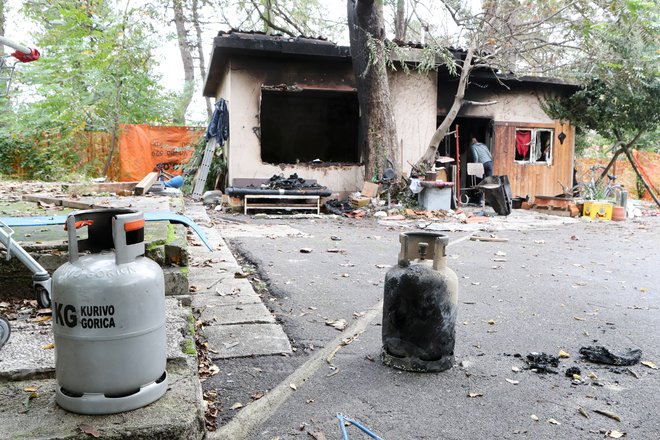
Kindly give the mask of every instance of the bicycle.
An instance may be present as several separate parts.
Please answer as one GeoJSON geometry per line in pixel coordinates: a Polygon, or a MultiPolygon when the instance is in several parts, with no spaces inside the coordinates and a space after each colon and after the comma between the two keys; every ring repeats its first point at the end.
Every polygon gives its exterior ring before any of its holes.
{"type": "Polygon", "coordinates": [[[606,168],[600,164],[595,164],[590,167],[582,176],[578,184],[570,188],[565,186],[560,181],[559,183],[562,188],[563,195],[567,197],[579,197],[588,200],[603,200],[608,201],[614,204],[623,206],[627,199],[627,192],[623,185],[616,183],[617,175],[606,174],[607,182],[604,184],[600,171],[606,168]]]}

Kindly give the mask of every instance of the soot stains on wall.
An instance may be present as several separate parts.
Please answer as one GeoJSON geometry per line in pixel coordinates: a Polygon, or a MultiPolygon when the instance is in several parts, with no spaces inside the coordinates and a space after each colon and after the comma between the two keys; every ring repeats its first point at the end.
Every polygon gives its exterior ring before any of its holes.
{"type": "Polygon", "coordinates": [[[324,162],[357,163],[361,160],[358,145],[358,130],[359,108],[356,92],[306,89],[295,91],[262,89],[260,116],[261,146],[261,160],[267,163],[297,163],[310,162],[318,159],[324,162]]]}

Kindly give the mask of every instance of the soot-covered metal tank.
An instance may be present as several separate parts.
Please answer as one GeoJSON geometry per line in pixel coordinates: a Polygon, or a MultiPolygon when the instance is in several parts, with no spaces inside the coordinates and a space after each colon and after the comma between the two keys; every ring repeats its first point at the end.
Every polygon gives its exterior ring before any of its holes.
{"type": "Polygon", "coordinates": [[[445,250],[448,243],[448,236],[430,232],[407,232],[400,235],[401,248],[397,265],[388,271],[385,278],[382,332],[382,359],[386,365],[409,371],[432,372],[442,371],[450,368],[454,362],[455,328],[457,309],[458,282],[456,274],[447,266],[445,250]]]}

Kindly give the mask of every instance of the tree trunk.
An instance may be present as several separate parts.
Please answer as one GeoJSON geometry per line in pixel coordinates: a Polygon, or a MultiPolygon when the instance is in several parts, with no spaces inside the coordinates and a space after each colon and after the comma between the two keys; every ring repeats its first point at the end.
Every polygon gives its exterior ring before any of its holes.
{"type": "Polygon", "coordinates": [[[271,34],[273,31],[271,25],[273,17],[272,16],[272,11],[273,7],[272,4],[272,0],[265,0],[264,3],[264,9],[265,7],[264,15],[266,19],[264,21],[264,30],[266,34],[271,34]]]}
{"type": "Polygon", "coordinates": [[[472,69],[472,61],[474,54],[474,48],[472,45],[468,50],[465,58],[462,63],[461,73],[457,89],[451,108],[432,137],[426,151],[422,157],[416,162],[415,167],[419,172],[424,172],[430,169],[435,162],[436,153],[439,145],[449,131],[452,124],[457,116],[460,109],[463,104],[465,93],[469,79],[469,76],[472,69]]]}
{"type": "Polygon", "coordinates": [[[397,0],[395,16],[395,35],[394,37],[396,40],[405,41],[407,28],[405,16],[405,0],[397,0]]]}
{"type": "Polygon", "coordinates": [[[621,154],[625,151],[623,150],[624,146],[622,144],[617,150],[610,161],[601,174],[598,180],[602,180],[605,176],[606,177],[610,169],[618,158],[620,154],[621,154]]]}
{"type": "MultiPolygon", "coordinates": [[[[202,40],[203,42],[203,37],[200,22],[198,11],[199,6],[198,4],[198,0],[192,0],[192,12],[193,24],[196,34],[196,44],[195,44],[198,54],[200,75],[203,82],[206,78],[207,73],[206,71],[204,54],[202,40]]],[[[212,106],[210,97],[205,97],[205,101],[208,119],[212,118],[212,106]]]]}
{"type": "Polygon", "coordinates": [[[622,147],[623,151],[631,164],[632,167],[648,192],[656,204],[656,206],[660,207],[660,202],[654,191],[649,184],[648,184],[639,170],[627,146],[622,147]]]}
{"type": "MultiPolygon", "coordinates": [[[[0,0],[0,36],[4,36],[5,34],[5,0],[0,0]]],[[[4,45],[0,45],[0,56],[4,55],[5,52],[4,45]]]]}
{"type": "Polygon", "coordinates": [[[385,35],[382,2],[375,0],[347,0],[347,8],[351,51],[361,113],[359,132],[359,144],[362,148],[363,158],[365,166],[365,180],[382,177],[383,168],[393,167],[397,176],[401,174],[401,148],[397,139],[395,121],[391,104],[384,46],[385,35]]]}
{"type": "Polygon", "coordinates": [[[174,124],[179,125],[185,125],[186,121],[186,112],[192,100],[194,92],[194,68],[193,59],[189,43],[185,26],[186,21],[183,6],[183,0],[173,0],[174,17],[175,27],[177,32],[178,44],[184,70],[184,87],[177,107],[173,119],[174,124]]]}

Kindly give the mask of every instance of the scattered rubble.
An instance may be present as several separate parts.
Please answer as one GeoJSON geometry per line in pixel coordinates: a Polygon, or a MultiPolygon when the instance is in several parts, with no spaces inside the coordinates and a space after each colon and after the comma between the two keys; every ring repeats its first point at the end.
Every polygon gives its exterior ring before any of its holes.
{"type": "Polygon", "coordinates": [[[610,365],[621,366],[630,366],[639,363],[643,352],[639,349],[633,349],[621,354],[617,354],[602,346],[590,346],[580,348],[579,352],[585,359],[591,362],[610,365]]]}
{"type": "Polygon", "coordinates": [[[286,178],[282,175],[274,175],[269,179],[267,183],[261,185],[261,188],[266,189],[280,189],[287,190],[310,189],[320,189],[324,187],[315,182],[307,181],[301,178],[295,173],[286,178]]]}
{"type": "Polygon", "coordinates": [[[547,373],[558,374],[557,368],[559,364],[559,357],[550,355],[545,353],[540,353],[532,352],[527,355],[525,360],[527,364],[529,369],[538,373],[547,373]]]}

